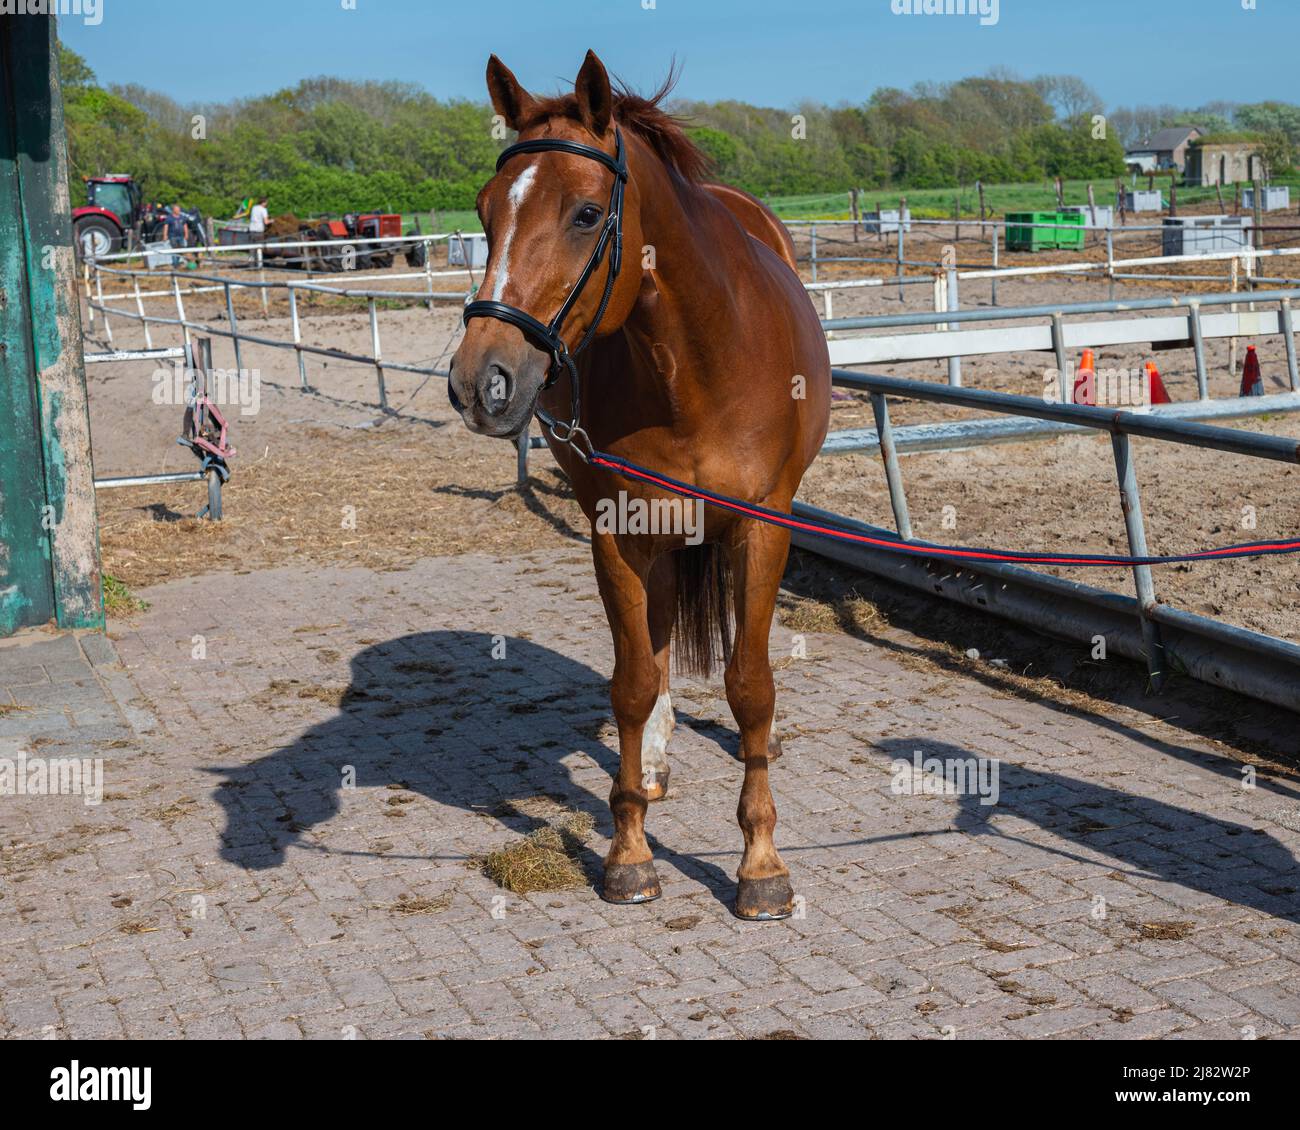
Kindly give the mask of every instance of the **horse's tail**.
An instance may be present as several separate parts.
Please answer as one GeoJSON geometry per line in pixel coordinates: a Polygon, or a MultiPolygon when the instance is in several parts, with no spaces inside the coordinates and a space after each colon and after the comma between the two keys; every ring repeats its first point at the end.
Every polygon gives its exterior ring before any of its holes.
{"type": "Polygon", "coordinates": [[[718,658],[729,660],[732,646],[731,615],[731,571],[724,547],[714,542],[680,548],[673,553],[676,584],[676,605],[674,631],[677,669],[683,673],[703,677],[711,673],[718,658]]]}

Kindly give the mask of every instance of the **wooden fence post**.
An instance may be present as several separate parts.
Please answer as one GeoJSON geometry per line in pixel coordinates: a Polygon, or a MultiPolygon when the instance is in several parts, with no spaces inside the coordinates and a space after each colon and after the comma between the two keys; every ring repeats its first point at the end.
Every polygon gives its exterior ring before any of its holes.
{"type": "Polygon", "coordinates": [[[1262,218],[1262,198],[1261,183],[1259,179],[1253,179],[1252,184],[1253,210],[1253,246],[1257,249],[1262,249],[1264,245],[1263,241],[1262,218]]]}

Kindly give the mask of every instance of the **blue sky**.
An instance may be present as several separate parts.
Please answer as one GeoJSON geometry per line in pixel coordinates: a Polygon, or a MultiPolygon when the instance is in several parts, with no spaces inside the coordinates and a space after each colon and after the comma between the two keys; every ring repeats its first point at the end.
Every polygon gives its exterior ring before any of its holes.
{"type": "Polygon", "coordinates": [[[1028,78],[1040,73],[1081,73],[1109,104],[1300,100],[1296,52],[1300,42],[1300,0],[1256,0],[1255,10],[1243,10],[1243,0],[998,0],[998,22],[981,27],[977,16],[894,15],[904,0],[620,0],[101,0],[102,18],[96,27],[70,16],[60,21],[64,43],[85,56],[103,83],[135,82],[163,91],[184,104],[268,93],[315,74],[416,82],[438,97],[484,98],[483,71],[488,54],[496,51],[530,89],[552,90],[575,75],[587,46],[595,49],[612,72],[645,89],[657,84],[674,53],[684,68],[678,95],[708,100],[727,98],[787,107],[804,100],[862,102],[878,87],[957,79],[1003,65],[1028,78]],[[171,47],[174,63],[161,61],[171,47]]]}

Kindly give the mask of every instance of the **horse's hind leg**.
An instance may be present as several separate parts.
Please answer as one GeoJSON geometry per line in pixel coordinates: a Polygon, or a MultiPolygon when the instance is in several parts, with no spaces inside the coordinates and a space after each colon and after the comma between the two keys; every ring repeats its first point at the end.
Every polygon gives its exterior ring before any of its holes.
{"type": "Polygon", "coordinates": [[[643,735],[659,695],[660,677],[652,645],[647,610],[646,569],[640,572],[623,558],[613,535],[593,533],[593,555],[599,587],[613,636],[615,663],[611,687],[611,701],[618,729],[620,761],[609,799],[615,832],[605,864],[603,898],[614,903],[637,903],[660,897],[660,888],[644,832],[644,821],[648,799],[642,764],[643,735]]]}
{"type": "Polygon", "coordinates": [[[773,844],[776,811],[768,780],[775,691],[768,650],[771,623],[789,546],[787,531],[751,522],[744,540],[731,549],[736,612],[736,638],[725,676],[727,698],[740,729],[744,777],[737,817],[746,843],[739,869],[735,912],[740,918],[765,920],[789,917],[793,909],[793,894],[787,869],[773,844]]]}
{"type": "Polygon", "coordinates": [[[671,554],[662,554],[652,565],[648,581],[648,618],[651,641],[659,676],[658,695],[650,717],[643,732],[642,747],[642,767],[647,798],[652,802],[663,799],[667,795],[670,770],[667,754],[667,744],[676,723],[669,688],[671,636],[676,605],[676,574],[671,554]]]}

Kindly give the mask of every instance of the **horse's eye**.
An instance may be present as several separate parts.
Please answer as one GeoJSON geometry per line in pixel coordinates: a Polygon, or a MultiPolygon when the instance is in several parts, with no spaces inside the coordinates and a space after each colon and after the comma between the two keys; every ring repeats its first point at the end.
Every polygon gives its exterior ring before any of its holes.
{"type": "Polygon", "coordinates": [[[579,228],[586,229],[594,227],[600,220],[603,211],[598,207],[590,203],[580,208],[574,220],[574,225],[579,228]]]}

